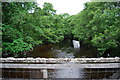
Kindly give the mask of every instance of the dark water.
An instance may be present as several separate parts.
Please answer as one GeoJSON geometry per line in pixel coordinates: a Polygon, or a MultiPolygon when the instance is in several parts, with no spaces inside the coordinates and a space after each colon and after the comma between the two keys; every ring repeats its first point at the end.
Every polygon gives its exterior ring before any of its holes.
{"type": "Polygon", "coordinates": [[[34,49],[31,53],[26,56],[29,57],[35,57],[50,58],[74,58],[89,57],[98,57],[98,55],[96,54],[98,54],[96,49],[90,46],[83,45],[79,47],[81,48],[75,49],[73,46],[73,44],[71,40],[66,40],[66,41],[56,44],[52,44],[42,45],[38,46],[35,48],[34,49]]]}
{"type": "MultiPolygon", "coordinates": [[[[56,44],[42,45],[35,48],[31,53],[26,56],[29,57],[37,57],[52,58],[74,58],[89,57],[98,57],[98,54],[96,48],[93,47],[85,44],[80,44],[80,48],[77,48],[77,49],[73,47],[73,42],[71,40],[67,40],[65,41],[64,41],[60,43],[56,44]]],[[[85,69],[58,69],[56,70],[49,70],[49,78],[92,78],[90,77],[97,78],[103,78],[109,76],[107,77],[111,76],[112,73],[108,75],[106,75],[102,73],[103,74],[99,73],[98,74],[98,69],[88,69],[89,70],[85,69]],[[93,71],[96,73],[94,74],[89,73],[91,72],[93,71]],[[96,76],[96,74],[99,75],[101,76],[96,76]]],[[[68,63],[66,64],[70,64],[72,63],[68,63]]],[[[101,72],[102,70],[99,69],[101,72]]]]}
{"type": "MultiPolygon", "coordinates": [[[[97,51],[94,47],[84,44],[80,44],[80,48],[77,48],[77,49],[73,47],[73,44],[71,40],[66,40],[60,43],[56,44],[54,44],[40,45],[35,48],[34,49],[31,53],[26,56],[27,57],[32,57],[37,58],[35,57],[48,58],[73,58],[90,57],[98,57],[98,55],[97,51]]],[[[104,78],[108,78],[113,75],[114,72],[115,74],[116,68],[115,70],[111,69],[55,69],[57,70],[50,69],[52,70],[48,70],[48,78],[80,78],[87,79],[85,78],[89,79],[93,78],[96,79],[100,78],[100,79],[104,78]]],[[[25,69],[27,70],[20,69],[22,70],[16,69],[13,70],[14,73],[8,73],[8,72],[6,73],[10,76],[9,77],[16,75],[17,78],[21,77],[21,76],[25,78],[42,78],[42,74],[41,70],[34,70],[30,69],[32,70],[25,69]],[[19,71],[20,72],[22,73],[20,75],[19,71]],[[18,73],[16,73],[17,71],[18,73]],[[22,72],[23,71],[25,72],[22,72]]],[[[69,64],[76,64],[74,63],[66,63],[69,64]]],[[[3,73],[5,73],[4,71],[3,73]]]]}

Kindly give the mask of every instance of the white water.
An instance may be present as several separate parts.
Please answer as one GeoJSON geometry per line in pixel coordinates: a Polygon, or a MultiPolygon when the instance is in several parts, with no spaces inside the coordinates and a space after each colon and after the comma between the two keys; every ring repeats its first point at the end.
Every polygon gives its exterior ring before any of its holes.
{"type": "Polygon", "coordinates": [[[76,40],[73,40],[73,44],[74,48],[80,48],[80,42],[76,40]]]}

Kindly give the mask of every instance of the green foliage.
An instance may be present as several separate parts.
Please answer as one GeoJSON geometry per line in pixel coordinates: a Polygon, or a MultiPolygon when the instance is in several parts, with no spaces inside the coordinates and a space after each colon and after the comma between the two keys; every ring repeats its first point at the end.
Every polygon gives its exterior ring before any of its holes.
{"type": "Polygon", "coordinates": [[[15,57],[19,56],[18,55],[14,53],[20,53],[22,51],[27,51],[31,49],[32,49],[32,45],[24,42],[23,39],[19,38],[20,39],[15,39],[13,42],[9,43],[3,43],[4,47],[6,47],[4,50],[7,52],[14,54],[15,57]]]}
{"type": "Polygon", "coordinates": [[[83,40],[82,41],[90,44],[96,47],[97,47],[101,54],[103,54],[105,50],[110,49],[108,48],[116,47],[118,46],[120,42],[118,40],[120,39],[118,34],[120,34],[120,25],[119,27],[120,21],[119,22],[120,18],[120,14],[119,16],[120,7],[119,3],[115,2],[116,3],[106,2],[102,3],[98,2],[92,2],[90,3],[86,3],[85,5],[85,9],[83,11],[76,15],[74,17],[75,21],[74,19],[75,28],[73,32],[74,35],[75,33],[75,38],[76,36],[79,40],[83,40]]]}
{"type": "Polygon", "coordinates": [[[24,53],[24,51],[28,51],[33,47],[37,45],[49,43],[55,43],[60,41],[64,39],[63,26],[63,16],[59,15],[56,14],[56,10],[54,10],[52,4],[48,3],[45,3],[42,10],[40,7],[38,7],[36,3],[32,2],[19,2],[21,3],[15,2],[9,2],[11,3],[6,2],[2,4],[3,10],[3,45],[3,54],[8,54],[8,53],[13,55],[14,56],[18,56],[18,54],[22,52],[24,53]],[[31,13],[32,9],[35,12],[31,13]]]}
{"type": "Polygon", "coordinates": [[[37,3],[33,2],[3,2],[2,5],[2,28],[3,33],[0,33],[3,37],[2,36],[3,42],[3,54],[11,54],[14,56],[18,56],[19,53],[24,53],[24,51],[28,51],[34,47],[34,46],[42,44],[48,44],[57,43],[61,41],[65,38],[69,38],[73,39],[74,34],[74,38],[78,38],[79,40],[92,45],[96,47],[100,52],[100,54],[102,54],[108,49],[116,47],[120,44],[120,26],[119,28],[120,20],[120,13],[119,15],[120,9],[120,4],[116,2],[102,2],[104,3],[96,2],[86,3],[85,6],[84,10],[79,13],[80,14],[70,16],[68,13],[57,15],[51,3],[45,3],[42,8],[38,7],[37,3]]]}
{"type": "Polygon", "coordinates": [[[57,11],[53,9],[53,5],[50,3],[44,3],[43,7],[43,11],[44,11],[46,15],[50,15],[53,14],[53,16],[56,12],[57,11]]]}

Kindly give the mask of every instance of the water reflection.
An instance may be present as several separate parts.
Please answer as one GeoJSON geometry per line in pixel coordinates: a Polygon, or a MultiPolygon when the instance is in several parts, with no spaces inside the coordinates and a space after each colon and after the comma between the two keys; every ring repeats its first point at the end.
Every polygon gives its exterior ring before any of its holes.
{"type": "MultiPolygon", "coordinates": [[[[66,40],[66,41],[56,44],[52,45],[54,44],[50,45],[52,44],[44,45],[42,45],[35,48],[31,53],[26,56],[29,57],[37,57],[52,58],[73,58],[88,57],[97,57],[96,53],[95,48],[91,47],[87,47],[83,45],[79,48],[77,47],[81,44],[78,43],[78,41],[74,41],[74,42],[74,44],[72,43],[73,41],[69,40],[66,40]]],[[[85,78],[84,72],[85,73],[84,69],[56,69],[58,70],[53,70],[51,71],[49,76],[52,78],[83,78],[83,77],[85,78]]],[[[72,63],[68,63],[66,64],[70,64],[72,63]]]]}

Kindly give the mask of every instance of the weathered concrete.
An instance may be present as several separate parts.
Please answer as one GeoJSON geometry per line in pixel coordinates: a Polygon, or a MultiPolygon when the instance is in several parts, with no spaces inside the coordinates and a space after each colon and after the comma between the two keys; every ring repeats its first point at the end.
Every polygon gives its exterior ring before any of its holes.
{"type": "Polygon", "coordinates": [[[76,69],[85,68],[120,68],[120,65],[119,67],[120,63],[108,63],[94,64],[87,64],[89,63],[85,64],[15,64],[7,63],[3,63],[0,67],[1,68],[21,68],[34,69],[71,69],[78,68],[76,69]]]}
{"type": "MultiPolygon", "coordinates": [[[[48,74],[47,69],[71,69],[71,68],[73,69],[78,68],[76,69],[85,68],[120,68],[120,57],[110,58],[16,58],[10,57],[12,58],[0,58],[0,62],[2,62],[2,64],[0,64],[0,68],[16,68],[31,69],[42,69],[43,74],[43,78],[48,78],[48,74]],[[67,64],[60,64],[62,63],[69,63],[67,64]],[[51,64],[54,63],[56,64],[51,64]],[[40,63],[42,64],[39,64],[40,63]]],[[[112,76],[116,75],[114,76],[118,77],[117,75],[119,73],[117,73],[112,76]]]]}
{"type": "Polygon", "coordinates": [[[102,63],[106,62],[104,63],[109,62],[109,63],[112,62],[120,62],[120,57],[110,58],[101,58],[103,57],[99,58],[15,58],[12,57],[8,58],[0,58],[0,62],[10,62],[8,63],[12,62],[16,63],[14,62],[19,63],[69,63],[67,62],[74,63],[102,63]]]}
{"type": "Polygon", "coordinates": [[[48,73],[47,69],[43,69],[42,72],[43,70],[43,78],[48,78],[48,73]]]}

